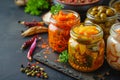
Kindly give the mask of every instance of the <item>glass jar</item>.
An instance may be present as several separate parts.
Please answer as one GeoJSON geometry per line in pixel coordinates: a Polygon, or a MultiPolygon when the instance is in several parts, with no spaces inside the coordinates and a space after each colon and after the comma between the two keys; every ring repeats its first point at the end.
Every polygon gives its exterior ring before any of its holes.
{"type": "Polygon", "coordinates": [[[107,40],[107,60],[110,66],[114,68],[115,69],[120,71],[120,23],[117,23],[113,25],[110,30],[110,35],[107,40]]]}
{"type": "Polygon", "coordinates": [[[104,34],[103,39],[104,37],[105,43],[107,40],[108,35],[109,37],[109,31],[112,25],[116,22],[117,18],[116,10],[107,6],[97,6],[90,8],[87,12],[87,17],[85,21],[85,23],[94,23],[99,25],[103,30],[104,34]]]}
{"type": "Polygon", "coordinates": [[[109,6],[115,9],[118,14],[118,19],[120,22],[120,0],[111,0],[109,4],[109,6]]]}
{"type": "Polygon", "coordinates": [[[71,66],[75,69],[79,71],[85,72],[89,72],[93,71],[97,69],[103,64],[104,60],[104,49],[105,47],[103,37],[103,32],[101,28],[102,27],[97,26],[99,25],[91,24],[82,24],[84,28],[85,25],[85,27],[89,27],[89,29],[86,28],[85,30],[82,29],[80,25],[73,27],[71,31],[70,32],[71,38],[69,39],[68,46],[68,53],[69,57],[68,61],[71,66]],[[76,31],[78,31],[80,30],[84,33],[82,34],[78,34],[81,33],[76,31]],[[95,26],[96,30],[93,29],[90,27],[95,26]],[[94,31],[96,31],[94,32],[98,31],[98,33],[92,34],[94,31]],[[87,36],[86,34],[86,31],[88,31],[88,34],[87,36]],[[91,35],[89,35],[89,34],[91,33],[91,35]],[[90,30],[91,32],[89,32],[90,30]]]}
{"type": "Polygon", "coordinates": [[[71,27],[75,25],[80,23],[80,17],[78,13],[74,11],[70,10],[63,10],[61,11],[57,14],[56,15],[52,15],[51,19],[50,20],[49,29],[48,33],[49,33],[48,39],[49,37],[49,44],[50,46],[54,51],[61,52],[66,49],[67,49],[68,45],[68,41],[70,36],[70,31],[71,27]]]}

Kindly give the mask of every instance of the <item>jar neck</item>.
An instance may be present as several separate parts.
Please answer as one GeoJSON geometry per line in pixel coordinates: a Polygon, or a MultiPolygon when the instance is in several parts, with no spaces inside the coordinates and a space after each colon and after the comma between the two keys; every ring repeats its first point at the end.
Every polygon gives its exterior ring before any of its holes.
{"type": "MultiPolygon", "coordinates": [[[[65,14],[72,13],[76,16],[76,17],[75,21],[79,21],[80,19],[80,17],[78,13],[74,11],[70,10],[62,10],[65,14]]],[[[50,23],[51,23],[55,24],[61,22],[59,23],[64,23],[67,22],[62,20],[60,21],[61,20],[58,21],[53,18],[53,14],[50,19],[50,23]]],[[[55,15],[56,15],[56,14],[55,13],[55,15]]]]}
{"type": "MultiPolygon", "coordinates": [[[[88,26],[91,25],[91,24],[94,26],[96,26],[97,30],[100,31],[97,34],[93,34],[94,35],[86,36],[86,35],[81,35],[81,34],[77,33],[73,30],[75,27],[72,28],[70,32],[71,39],[72,38],[77,41],[77,42],[82,43],[84,44],[83,42],[84,40],[85,44],[88,44],[89,45],[89,44],[93,44],[99,42],[100,40],[103,39],[103,31],[102,31],[102,28],[99,26],[95,24],[92,24],[92,23],[87,23],[83,25],[86,25],[86,26],[88,25],[88,26]],[[82,39],[81,36],[84,37],[85,39],[82,39]],[[86,38],[89,37],[89,38],[86,38]],[[91,40],[89,41],[89,40],[91,40]],[[86,42],[85,41],[86,41],[86,42]],[[88,42],[87,42],[88,41],[88,42]]],[[[78,27],[78,26],[75,26],[78,27]]]]}
{"type": "Polygon", "coordinates": [[[104,19],[101,19],[97,18],[89,13],[92,9],[91,7],[87,12],[87,17],[88,19],[98,22],[96,21],[100,22],[104,22],[108,20],[115,19],[117,19],[118,15],[115,9],[114,8],[110,8],[115,12],[114,16],[107,17],[107,18],[103,20],[104,19]]]}
{"type": "Polygon", "coordinates": [[[120,29],[120,23],[117,23],[113,25],[112,26],[110,30],[110,35],[115,38],[120,38],[120,33],[116,32],[116,30],[120,29]]]}

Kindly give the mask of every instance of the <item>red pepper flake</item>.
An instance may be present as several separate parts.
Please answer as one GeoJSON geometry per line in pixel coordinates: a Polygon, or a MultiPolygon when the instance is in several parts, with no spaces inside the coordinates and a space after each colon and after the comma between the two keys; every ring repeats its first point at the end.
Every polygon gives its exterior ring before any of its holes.
{"type": "Polygon", "coordinates": [[[56,62],[60,62],[60,60],[58,59],[56,60],[54,61],[56,62]]]}
{"type": "Polygon", "coordinates": [[[36,62],[36,65],[40,64],[40,62],[36,62]]]}
{"type": "Polygon", "coordinates": [[[37,73],[36,76],[39,77],[41,76],[41,73],[37,73]]]}
{"type": "Polygon", "coordinates": [[[44,43],[41,45],[41,48],[45,48],[48,47],[48,44],[44,43]]]}
{"type": "Polygon", "coordinates": [[[44,58],[47,59],[48,58],[45,54],[44,58]]]}
{"type": "Polygon", "coordinates": [[[49,42],[44,39],[40,38],[41,41],[40,42],[38,45],[39,48],[45,48],[49,47],[48,43],[49,42]]]}

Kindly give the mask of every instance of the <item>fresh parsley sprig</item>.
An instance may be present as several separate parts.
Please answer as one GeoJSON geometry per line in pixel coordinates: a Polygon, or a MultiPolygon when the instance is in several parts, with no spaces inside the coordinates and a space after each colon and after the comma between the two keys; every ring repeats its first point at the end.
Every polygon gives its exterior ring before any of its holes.
{"type": "Polygon", "coordinates": [[[32,15],[40,15],[44,9],[48,9],[50,5],[48,1],[46,0],[29,0],[27,3],[24,11],[27,13],[30,13],[32,15]]]}
{"type": "Polygon", "coordinates": [[[64,63],[68,62],[68,54],[67,50],[63,51],[59,56],[59,58],[60,62],[64,63]]]}
{"type": "Polygon", "coordinates": [[[56,4],[52,6],[50,12],[53,14],[57,14],[60,10],[64,8],[64,6],[60,4],[56,4]]]}

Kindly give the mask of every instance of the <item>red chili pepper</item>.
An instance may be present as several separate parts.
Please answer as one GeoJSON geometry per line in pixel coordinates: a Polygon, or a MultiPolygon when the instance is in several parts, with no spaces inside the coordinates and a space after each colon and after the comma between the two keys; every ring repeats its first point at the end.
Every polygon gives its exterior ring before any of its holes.
{"type": "Polygon", "coordinates": [[[36,37],[30,48],[27,54],[27,59],[31,61],[32,59],[32,55],[34,50],[35,50],[37,38],[36,37]]]}
{"type": "Polygon", "coordinates": [[[84,3],[86,1],[84,0],[80,0],[81,3],[84,3]]]}
{"type": "Polygon", "coordinates": [[[94,0],[89,0],[87,1],[92,2],[94,0]]]}
{"type": "Polygon", "coordinates": [[[78,1],[79,0],[74,0],[74,3],[77,3],[78,1]]]}
{"type": "Polygon", "coordinates": [[[25,49],[31,45],[35,39],[36,38],[38,38],[38,35],[33,36],[31,39],[30,39],[23,43],[22,47],[21,48],[21,49],[25,49]]]}
{"type": "Polygon", "coordinates": [[[30,28],[30,27],[37,26],[43,26],[44,24],[44,22],[34,21],[30,22],[22,21],[18,21],[18,23],[22,24],[30,28]]]}

